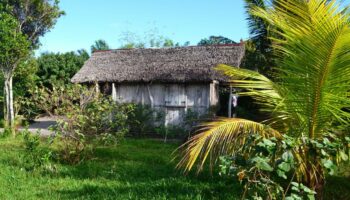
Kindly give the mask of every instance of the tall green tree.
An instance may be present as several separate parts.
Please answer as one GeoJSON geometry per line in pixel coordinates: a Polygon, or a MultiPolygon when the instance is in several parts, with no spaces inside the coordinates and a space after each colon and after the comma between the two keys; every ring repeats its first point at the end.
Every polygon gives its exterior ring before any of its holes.
{"type": "MultiPolygon", "coordinates": [[[[4,0],[0,2],[0,13],[6,13],[14,18],[16,22],[11,22],[10,25],[11,33],[16,33],[17,41],[22,41],[24,37],[26,41],[21,42],[22,45],[16,45],[12,46],[10,52],[14,52],[18,49],[24,49],[20,52],[24,52],[26,47],[28,52],[28,50],[33,50],[39,46],[39,38],[51,29],[55,25],[57,20],[63,13],[59,8],[59,0],[4,0]],[[27,48],[25,44],[29,44],[27,48]]],[[[13,99],[12,82],[12,78],[17,67],[23,59],[25,54],[23,53],[23,55],[18,53],[15,57],[5,56],[5,62],[1,63],[5,79],[5,90],[6,112],[5,119],[10,127],[12,128],[14,124],[13,99]]],[[[2,37],[5,43],[9,44],[6,40],[11,40],[14,38],[2,37]]],[[[8,31],[4,31],[5,35],[8,31]]]]}
{"type": "Polygon", "coordinates": [[[101,39],[96,41],[95,42],[91,47],[91,53],[95,52],[93,51],[102,50],[109,50],[110,48],[110,47],[106,41],[101,39]]]}
{"type": "Polygon", "coordinates": [[[6,102],[5,117],[10,122],[14,120],[13,97],[13,90],[12,85],[14,69],[29,55],[29,47],[30,45],[26,37],[22,32],[18,30],[18,21],[12,16],[6,13],[0,13],[0,64],[1,70],[4,76],[4,92],[5,96],[4,101],[6,102]]]}
{"type": "Polygon", "coordinates": [[[78,70],[82,67],[84,63],[89,57],[88,53],[84,50],[80,50],[76,52],[58,53],[44,53],[37,58],[38,68],[37,72],[36,72],[38,84],[42,84],[46,87],[51,88],[56,85],[71,84],[70,80],[78,70]]]}
{"type": "Polygon", "coordinates": [[[265,10],[266,9],[272,6],[276,6],[275,3],[268,0],[245,0],[245,6],[250,36],[250,39],[246,41],[246,50],[245,57],[242,62],[241,66],[247,69],[255,70],[260,72],[270,77],[272,67],[275,66],[273,53],[272,42],[269,36],[269,29],[273,29],[270,24],[266,22],[266,20],[258,16],[252,15],[252,9],[257,7],[265,10]]]}
{"type": "MultiPolygon", "coordinates": [[[[331,1],[319,0],[297,1],[274,0],[279,6],[265,9],[257,8],[252,8],[252,14],[263,19],[275,28],[272,38],[277,59],[273,81],[258,72],[221,65],[218,69],[231,77],[232,86],[246,90],[241,95],[251,96],[262,105],[264,110],[271,114],[271,119],[261,122],[256,122],[237,118],[223,119],[205,124],[201,133],[193,137],[185,144],[183,157],[179,165],[184,166],[186,170],[190,170],[198,160],[200,168],[209,156],[213,162],[223,155],[232,155],[240,151],[241,147],[247,144],[247,139],[252,133],[264,138],[277,138],[282,146],[285,138],[290,137],[299,144],[291,149],[291,154],[298,163],[294,178],[303,183],[318,193],[318,199],[322,198],[322,189],[324,185],[326,172],[330,169],[339,161],[339,157],[348,158],[338,149],[333,149],[332,154],[317,150],[327,145],[336,144],[337,138],[348,140],[349,133],[343,129],[349,127],[350,115],[348,111],[350,107],[349,91],[350,85],[350,13],[340,7],[336,0],[331,1]]],[[[273,170],[264,163],[259,161],[266,170],[273,170]]]]}
{"type": "Polygon", "coordinates": [[[209,38],[201,39],[199,43],[198,42],[198,46],[213,45],[232,44],[236,44],[236,42],[228,38],[221,36],[210,36],[209,38]]]}

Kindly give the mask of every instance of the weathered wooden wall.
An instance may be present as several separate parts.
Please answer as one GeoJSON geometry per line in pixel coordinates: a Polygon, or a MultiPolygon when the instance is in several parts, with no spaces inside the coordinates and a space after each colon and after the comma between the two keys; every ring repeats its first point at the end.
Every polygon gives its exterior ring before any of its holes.
{"type": "Polygon", "coordinates": [[[202,84],[114,84],[116,95],[115,94],[116,101],[124,103],[135,103],[149,105],[155,109],[157,109],[165,111],[165,125],[176,125],[181,123],[186,112],[190,109],[201,114],[206,113],[211,106],[217,106],[219,96],[217,82],[212,83],[202,84]]]}

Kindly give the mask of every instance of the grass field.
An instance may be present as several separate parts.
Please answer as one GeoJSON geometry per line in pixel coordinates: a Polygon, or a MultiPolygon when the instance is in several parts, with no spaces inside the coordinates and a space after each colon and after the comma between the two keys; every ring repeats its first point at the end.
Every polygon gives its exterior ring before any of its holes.
{"type": "MultiPolygon", "coordinates": [[[[27,172],[22,169],[20,158],[24,150],[23,146],[19,139],[0,139],[0,199],[23,199],[27,200],[34,199],[239,199],[241,192],[241,186],[233,180],[229,179],[225,179],[216,175],[211,176],[209,172],[204,172],[198,176],[191,174],[186,176],[174,169],[175,163],[171,161],[173,150],[179,145],[174,143],[168,144],[158,141],[139,139],[140,140],[128,139],[122,142],[119,146],[111,148],[100,147],[96,151],[93,159],[74,166],[67,165],[56,163],[58,173],[27,172]]],[[[345,177],[331,177],[327,186],[327,199],[350,199],[350,179],[345,177]]]]}

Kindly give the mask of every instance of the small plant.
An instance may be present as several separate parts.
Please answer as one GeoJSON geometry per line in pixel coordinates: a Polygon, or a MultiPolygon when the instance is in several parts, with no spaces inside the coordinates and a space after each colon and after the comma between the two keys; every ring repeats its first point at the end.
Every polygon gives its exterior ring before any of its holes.
{"type": "Polygon", "coordinates": [[[57,135],[60,141],[58,143],[61,150],[61,158],[62,160],[71,164],[75,164],[87,159],[91,156],[94,145],[96,142],[105,144],[116,144],[128,131],[127,121],[129,114],[134,108],[134,106],[130,104],[119,104],[109,99],[96,94],[95,91],[84,88],[81,87],[79,101],[71,102],[69,100],[63,99],[61,100],[65,102],[66,107],[60,109],[65,111],[65,117],[60,119],[53,128],[57,135]]]}
{"type": "Polygon", "coordinates": [[[164,124],[165,117],[165,113],[159,110],[153,109],[151,106],[147,105],[136,104],[134,110],[129,114],[129,118],[128,122],[130,126],[130,133],[135,136],[140,136],[148,134],[151,134],[156,132],[161,131],[162,127],[164,124]]]}
{"type": "Polygon", "coordinates": [[[164,138],[164,142],[168,142],[166,141],[170,138],[178,138],[183,136],[185,132],[186,132],[184,128],[180,126],[174,125],[166,126],[162,125],[155,128],[156,133],[164,138]]]}
{"type": "Polygon", "coordinates": [[[52,163],[54,155],[52,151],[51,150],[40,147],[41,142],[40,139],[39,133],[34,134],[27,130],[26,128],[25,130],[21,132],[23,138],[24,146],[25,150],[21,160],[22,160],[22,164],[23,168],[27,171],[32,171],[43,170],[51,172],[55,172],[56,168],[52,163]]]}
{"type": "Polygon", "coordinates": [[[246,196],[253,197],[256,199],[279,199],[298,200],[307,199],[311,200],[315,199],[316,192],[305,186],[298,176],[299,171],[303,169],[304,164],[298,156],[298,151],[304,151],[304,146],[308,146],[308,151],[313,151],[316,155],[320,156],[322,166],[327,170],[327,174],[333,175],[337,169],[336,163],[348,160],[348,154],[350,139],[346,137],[342,139],[338,136],[331,134],[322,140],[315,140],[307,138],[296,139],[286,136],[282,140],[277,138],[272,138],[268,139],[261,136],[252,134],[247,140],[245,144],[240,147],[239,152],[235,153],[231,156],[220,157],[220,175],[231,175],[237,178],[244,186],[245,190],[243,194],[243,199],[246,196]]]}
{"type": "Polygon", "coordinates": [[[37,102],[33,101],[33,98],[29,98],[25,96],[20,96],[16,98],[16,101],[14,105],[16,113],[16,116],[20,114],[21,115],[23,116],[25,120],[29,120],[30,121],[34,120],[35,117],[40,114],[40,109],[38,108],[38,104],[40,108],[41,102],[37,102]]]}
{"type": "Polygon", "coordinates": [[[1,138],[6,138],[12,134],[12,133],[11,129],[5,127],[3,131],[0,135],[1,138]]]}

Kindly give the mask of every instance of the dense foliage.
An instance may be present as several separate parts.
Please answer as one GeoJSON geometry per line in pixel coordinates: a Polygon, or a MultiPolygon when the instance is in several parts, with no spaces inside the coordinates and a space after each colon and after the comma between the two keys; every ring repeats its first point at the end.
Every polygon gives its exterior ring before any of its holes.
{"type": "Polygon", "coordinates": [[[209,38],[201,39],[199,43],[197,44],[198,46],[215,45],[233,44],[236,44],[236,42],[228,38],[221,36],[210,36],[209,38]]]}
{"type": "Polygon", "coordinates": [[[20,26],[16,26],[18,27],[20,32],[25,35],[30,44],[32,50],[33,49],[37,48],[40,44],[39,38],[49,31],[56,23],[58,18],[65,13],[59,9],[59,0],[29,0],[25,1],[19,0],[2,0],[0,3],[0,13],[6,13],[14,17],[20,26]]]}
{"type": "Polygon", "coordinates": [[[57,139],[62,142],[61,153],[61,158],[70,163],[77,163],[84,159],[88,150],[93,150],[95,142],[102,142],[105,144],[115,144],[129,131],[127,122],[129,113],[133,111],[133,105],[129,104],[119,104],[108,98],[104,98],[97,93],[94,88],[88,89],[80,85],[71,85],[65,86],[55,87],[51,90],[47,88],[37,88],[32,98],[40,108],[51,115],[57,115],[61,116],[57,121],[57,125],[53,126],[53,131],[55,131],[57,139]]]}
{"type": "Polygon", "coordinates": [[[47,87],[51,88],[55,85],[65,85],[71,83],[70,79],[74,76],[83,65],[85,61],[89,58],[89,54],[84,50],[80,50],[76,52],[58,53],[44,53],[37,59],[38,65],[38,72],[37,70],[38,81],[37,79],[38,84],[42,84],[47,87]]]}
{"type": "MultiPolygon", "coordinates": [[[[300,183],[315,192],[318,199],[322,199],[326,175],[332,174],[337,164],[342,160],[347,160],[349,134],[348,130],[350,117],[349,106],[350,70],[349,66],[350,56],[347,52],[350,47],[350,35],[349,12],[341,9],[338,2],[334,1],[315,0],[305,1],[293,1],[275,0],[275,6],[265,9],[254,7],[252,14],[263,19],[274,27],[272,39],[277,59],[277,66],[274,75],[274,82],[265,76],[253,71],[222,65],[217,69],[232,78],[232,86],[243,89],[241,95],[251,96],[263,106],[263,111],[270,113],[270,118],[262,122],[256,122],[240,118],[230,119],[225,118],[203,124],[201,133],[190,139],[183,147],[183,157],[179,164],[189,171],[199,159],[199,169],[203,168],[204,162],[208,157],[213,163],[222,155],[239,155],[246,158],[253,159],[249,163],[263,170],[273,172],[300,187],[297,189],[307,191],[300,183]],[[249,156],[243,148],[249,143],[251,135],[259,135],[267,145],[278,146],[276,155],[255,153],[249,156]],[[282,158],[286,149],[279,149],[283,143],[289,143],[289,137],[295,142],[290,151],[296,164],[285,164],[282,170],[291,168],[290,173],[283,173],[275,159],[282,158]],[[274,137],[278,141],[273,141],[274,137]]],[[[280,185],[287,196],[292,194],[297,195],[286,186],[280,185]]],[[[276,199],[269,193],[263,193],[260,198],[276,199]]],[[[265,183],[266,177],[262,176],[255,176],[260,183],[265,183]]],[[[260,143],[247,146],[253,151],[260,143]]],[[[253,166],[247,165],[245,171],[251,170],[253,166]]],[[[277,183],[276,178],[272,177],[273,182],[277,183]]],[[[238,163],[232,163],[233,167],[238,163]]],[[[307,194],[312,195],[312,191],[307,194]]]]}
{"type": "MultiPolygon", "coordinates": [[[[241,66],[248,69],[256,70],[265,75],[270,76],[272,68],[276,65],[274,61],[274,57],[272,45],[272,42],[270,38],[271,32],[268,31],[272,28],[272,24],[269,23],[263,18],[252,14],[252,10],[257,7],[262,9],[266,9],[270,4],[270,0],[245,0],[245,7],[247,16],[248,26],[250,34],[250,39],[246,41],[246,48],[245,57],[242,62],[241,66]]],[[[271,4],[274,5],[275,1],[271,4]]]]}
{"type": "Polygon", "coordinates": [[[14,110],[13,87],[12,80],[16,69],[20,63],[24,60],[31,50],[36,49],[39,45],[39,37],[44,35],[47,32],[55,25],[56,21],[63,13],[59,8],[59,0],[30,0],[26,1],[16,0],[5,0],[0,2],[0,9],[1,17],[0,15],[1,43],[2,48],[0,53],[3,57],[0,58],[0,67],[5,78],[4,83],[4,100],[6,107],[4,107],[6,123],[13,132],[14,134],[15,116],[14,110]]]}
{"type": "Polygon", "coordinates": [[[270,138],[265,138],[260,135],[254,134],[248,136],[245,144],[239,147],[239,150],[232,155],[226,156],[220,158],[221,164],[221,174],[230,175],[236,177],[239,181],[245,185],[243,197],[248,196],[258,199],[260,197],[267,197],[270,199],[286,199],[290,200],[299,199],[307,199],[314,200],[316,192],[301,183],[297,181],[300,175],[298,171],[303,164],[296,153],[302,146],[307,145],[310,151],[314,152],[318,157],[328,174],[335,175],[338,163],[350,160],[348,154],[350,141],[350,137],[340,138],[335,134],[325,135],[323,139],[311,139],[307,137],[295,138],[285,135],[283,139],[274,137],[270,138]]]}
{"type": "Polygon", "coordinates": [[[95,52],[93,51],[102,50],[109,50],[110,48],[106,41],[101,39],[100,40],[96,40],[94,44],[91,47],[91,53],[95,52]]]}
{"type": "Polygon", "coordinates": [[[17,29],[19,22],[12,16],[4,12],[0,12],[0,63],[1,69],[3,73],[9,70],[14,64],[18,64],[20,60],[25,58],[29,53],[28,49],[29,45],[28,41],[26,40],[26,36],[17,29]]]}

